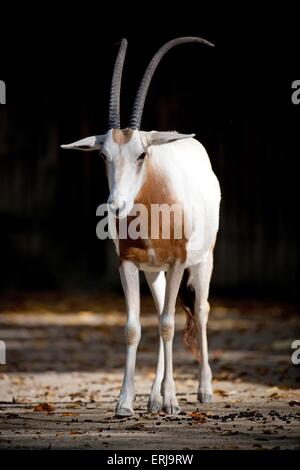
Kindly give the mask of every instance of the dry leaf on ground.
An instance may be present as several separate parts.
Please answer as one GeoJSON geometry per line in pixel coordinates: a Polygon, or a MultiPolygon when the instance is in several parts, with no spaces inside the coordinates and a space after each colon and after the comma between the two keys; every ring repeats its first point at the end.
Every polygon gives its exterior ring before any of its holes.
{"type": "Polygon", "coordinates": [[[35,406],[33,411],[38,412],[49,412],[47,413],[53,412],[55,411],[55,407],[52,405],[48,403],[42,403],[35,406]]]}
{"type": "Polygon", "coordinates": [[[196,411],[189,413],[193,420],[194,421],[201,423],[202,423],[206,422],[207,414],[202,412],[196,411]]]}

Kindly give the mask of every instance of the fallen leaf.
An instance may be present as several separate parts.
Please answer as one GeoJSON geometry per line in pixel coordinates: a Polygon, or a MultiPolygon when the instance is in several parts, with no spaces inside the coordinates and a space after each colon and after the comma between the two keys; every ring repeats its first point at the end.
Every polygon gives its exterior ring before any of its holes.
{"type": "Polygon", "coordinates": [[[280,395],[276,392],[273,393],[269,395],[267,395],[271,398],[276,398],[276,399],[280,398],[280,395]]]}
{"type": "Polygon", "coordinates": [[[206,422],[207,414],[202,412],[196,411],[189,413],[189,416],[191,416],[192,420],[197,422],[202,423],[206,422]]]}
{"type": "Polygon", "coordinates": [[[52,405],[48,403],[43,403],[39,404],[34,407],[34,411],[37,412],[49,412],[47,413],[53,412],[55,411],[55,407],[52,405]]]}
{"type": "Polygon", "coordinates": [[[229,395],[229,393],[224,390],[220,389],[216,389],[215,391],[214,389],[214,394],[222,397],[228,397],[229,395]]]}

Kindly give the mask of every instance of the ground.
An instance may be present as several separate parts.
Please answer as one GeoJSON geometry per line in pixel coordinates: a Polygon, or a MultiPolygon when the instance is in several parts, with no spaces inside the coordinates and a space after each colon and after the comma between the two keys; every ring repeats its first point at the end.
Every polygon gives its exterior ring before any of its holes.
{"type": "Polygon", "coordinates": [[[300,449],[300,366],[292,365],[291,358],[293,341],[300,338],[300,317],[294,307],[263,302],[242,302],[213,300],[209,323],[209,340],[210,360],[213,372],[214,401],[205,405],[197,402],[197,362],[183,347],[180,334],[184,324],[184,313],[178,308],[174,346],[174,370],[178,397],[183,412],[177,416],[168,416],[162,413],[151,414],[146,411],[147,400],[154,374],[157,351],[157,321],[151,298],[142,298],[142,335],[137,362],[135,415],[128,419],[115,419],[114,411],[122,379],[125,351],[123,330],[125,322],[123,297],[108,293],[104,296],[70,295],[22,295],[8,297],[1,303],[0,318],[0,338],[6,342],[6,365],[0,365],[0,448],[35,449],[220,449],[300,449]]]}

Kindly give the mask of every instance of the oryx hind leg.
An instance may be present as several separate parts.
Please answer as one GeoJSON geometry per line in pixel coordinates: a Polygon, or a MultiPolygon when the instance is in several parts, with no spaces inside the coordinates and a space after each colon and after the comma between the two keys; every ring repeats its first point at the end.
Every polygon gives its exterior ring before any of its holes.
{"type": "Polygon", "coordinates": [[[198,330],[199,346],[201,357],[201,362],[199,372],[199,378],[198,399],[203,403],[210,402],[213,396],[212,385],[212,374],[208,359],[207,328],[207,324],[210,308],[208,301],[209,289],[210,282],[213,266],[213,254],[211,250],[206,260],[190,268],[191,270],[194,281],[195,295],[195,306],[194,308],[195,318],[198,330]]]}

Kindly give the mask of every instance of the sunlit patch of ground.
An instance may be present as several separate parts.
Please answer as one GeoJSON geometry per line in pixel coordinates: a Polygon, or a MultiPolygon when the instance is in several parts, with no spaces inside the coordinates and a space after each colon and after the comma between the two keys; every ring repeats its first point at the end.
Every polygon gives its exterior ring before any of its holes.
{"type": "Polygon", "coordinates": [[[292,341],[300,339],[299,312],[290,306],[253,302],[213,302],[209,325],[209,347],[214,379],[214,403],[203,405],[197,402],[197,364],[191,355],[184,350],[180,336],[184,323],[184,317],[179,307],[176,319],[177,332],[174,343],[174,366],[178,397],[183,411],[180,416],[152,415],[146,411],[147,400],[154,374],[157,349],[157,321],[150,298],[144,298],[142,304],[142,335],[137,362],[135,416],[129,419],[114,419],[114,410],[121,383],[125,356],[124,333],[125,316],[122,297],[117,295],[95,296],[83,296],[34,295],[14,297],[3,302],[0,314],[0,339],[7,343],[7,365],[0,365],[0,448],[34,448],[187,449],[218,448],[235,449],[288,449],[300,447],[300,367],[291,363],[292,341]]]}

